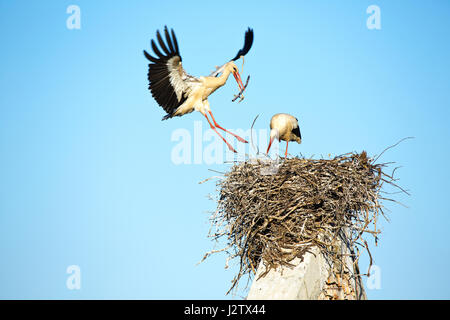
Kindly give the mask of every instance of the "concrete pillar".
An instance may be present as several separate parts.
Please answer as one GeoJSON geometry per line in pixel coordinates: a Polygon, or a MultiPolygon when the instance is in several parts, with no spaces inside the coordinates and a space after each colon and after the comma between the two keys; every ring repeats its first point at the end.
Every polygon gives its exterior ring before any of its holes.
{"type": "Polygon", "coordinates": [[[346,239],[341,238],[335,247],[340,250],[342,263],[334,263],[316,247],[314,247],[304,255],[303,260],[296,258],[290,262],[295,267],[278,267],[276,270],[272,269],[262,278],[258,279],[261,274],[265,271],[265,265],[261,260],[247,298],[249,300],[275,300],[279,299],[286,300],[365,300],[366,297],[361,278],[356,275],[358,268],[354,266],[354,254],[353,250],[346,239]]]}

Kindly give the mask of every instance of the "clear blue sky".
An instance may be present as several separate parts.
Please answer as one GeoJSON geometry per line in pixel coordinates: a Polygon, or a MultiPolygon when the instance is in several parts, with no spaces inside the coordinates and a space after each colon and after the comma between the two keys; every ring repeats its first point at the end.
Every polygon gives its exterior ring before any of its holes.
{"type": "Polygon", "coordinates": [[[242,45],[244,30],[249,26],[255,30],[255,42],[245,61],[243,77],[252,76],[244,102],[237,104],[230,101],[237,88],[233,78],[210,98],[211,107],[219,123],[228,128],[248,128],[256,115],[260,116],[254,128],[267,129],[270,117],[276,112],[289,112],[299,118],[304,143],[290,145],[290,153],[316,156],[366,150],[373,156],[404,137],[415,136],[385,154],[381,160],[396,162],[401,185],[410,191],[411,196],[397,196],[408,208],[387,202],[391,222],[381,221],[382,235],[372,254],[381,271],[381,289],[367,291],[370,299],[450,298],[448,230],[450,226],[450,211],[448,205],[450,114],[450,5],[448,1],[230,1],[226,3],[210,1],[0,1],[0,88],[0,298],[42,298],[209,299],[234,298],[225,294],[237,269],[224,270],[225,255],[214,256],[199,265],[195,265],[214,244],[207,238],[209,213],[216,205],[206,197],[216,192],[214,182],[197,183],[215,174],[207,169],[225,171],[230,164],[174,164],[170,155],[177,142],[171,141],[171,134],[181,127],[193,133],[194,121],[204,121],[198,112],[162,123],[163,113],[147,90],[147,63],[142,53],[157,30],[167,24],[176,30],[185,69],[195,76],[205,75],[231,58],[242,45]],[[77,4],[81,10],[81,30],[70,30],[66,28],[67,6],[77,4]],[[366,8],[373,3],[381,8],[381,30],[368,30],[366,8]],[[68,290],[66,267],[77,264],[81,269],[81,290],[68,290]]]}

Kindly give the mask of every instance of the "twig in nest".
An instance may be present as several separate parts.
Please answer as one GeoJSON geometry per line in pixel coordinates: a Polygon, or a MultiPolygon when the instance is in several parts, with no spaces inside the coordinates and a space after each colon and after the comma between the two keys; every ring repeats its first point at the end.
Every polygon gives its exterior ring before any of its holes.
{"type": "Polygon", "coordinates": [[[414,139],[414,137],[407,137],[405,138],[404,138],[399,141],[395,144],[391,146],[388,147],[381,152],[380,155],[377,156],[373,161],[374,164],[381,156],[382,154],[383,156],[384,152],[396,146],[405,140],[410,139],[414,139]]]}
{"type": "Polygon", "coordinates": [[[257,151],[257,154],[259,154],[259,148],[254,146],[253,139],[253,128],[256,121],[259,116],[258,114],[254,119],[250,129],[250,132],[251,130],[250,135],[251,145],[253,149],[257,151]]]}

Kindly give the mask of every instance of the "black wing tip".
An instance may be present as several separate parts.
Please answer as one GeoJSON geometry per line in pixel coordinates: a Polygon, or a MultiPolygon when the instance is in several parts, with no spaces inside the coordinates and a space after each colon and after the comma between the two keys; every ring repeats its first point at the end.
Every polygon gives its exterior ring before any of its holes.
{"type": "Polygon", "coordinates": [[[143,50],[143,53],[146,58],[150,61],[154,63],[155,63],[159,60],[153,57],[145,50],[143,50]]]}
{"type": "Polygon", "coordinates": [[[248,27],[248,28],[245,33],[244,40],[244,44],[243,48],[239,50],[237,54],[231,61],[235,61],[239,59],[241,56],[245,56],[250,50],[252,46],[254,38],[254,33],[252,28],[248,27]]]}
{"type": "Polygon", "coordinates": [[[294,135],[301,139],[302,139],[300,129],[301,128],[297,127],[293,129],[292,132],[294,135]]]}
{"type": "Polygon", "coordinates": [[[168,114],[166,115],[161,119],[162,121],[167,120],[173,117],[173,115],[172,114],[168,114]]]}
{"type": "Polygon", "coordinates": [[[144,50],[144,54],[146,58],[152,62],[157,63],[160,58],[164,60],[173,56],[177,55],[181,58],[179,50],[177,41],[174,30],[171,28],[169,33],[169,28],[165,25],[162,32],[158,29],[156,31],[156,41],[153,39],[151,39],[151,46],[155,55],[157,56],[157,58],[153,57],[144,50]],[[158,49],[157,42],[163,51],[158,49]],[[165,39],[161,36],[164,35],[165,39]]]}

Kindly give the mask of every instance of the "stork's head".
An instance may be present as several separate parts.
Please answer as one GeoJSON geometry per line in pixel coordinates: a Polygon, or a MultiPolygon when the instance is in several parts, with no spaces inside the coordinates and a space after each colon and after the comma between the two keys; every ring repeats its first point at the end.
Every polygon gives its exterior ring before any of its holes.
{"type": "Polygon", "coordinates": [[[244,86],[242,82],[240,74],[238,68],[234,62],[232,61],[231,61],[227,63],[226,62],[225,69],[226,70],[233,74],[238,85],[240,89],[241,90],[243,91],[244,90],[244,86]]]}

